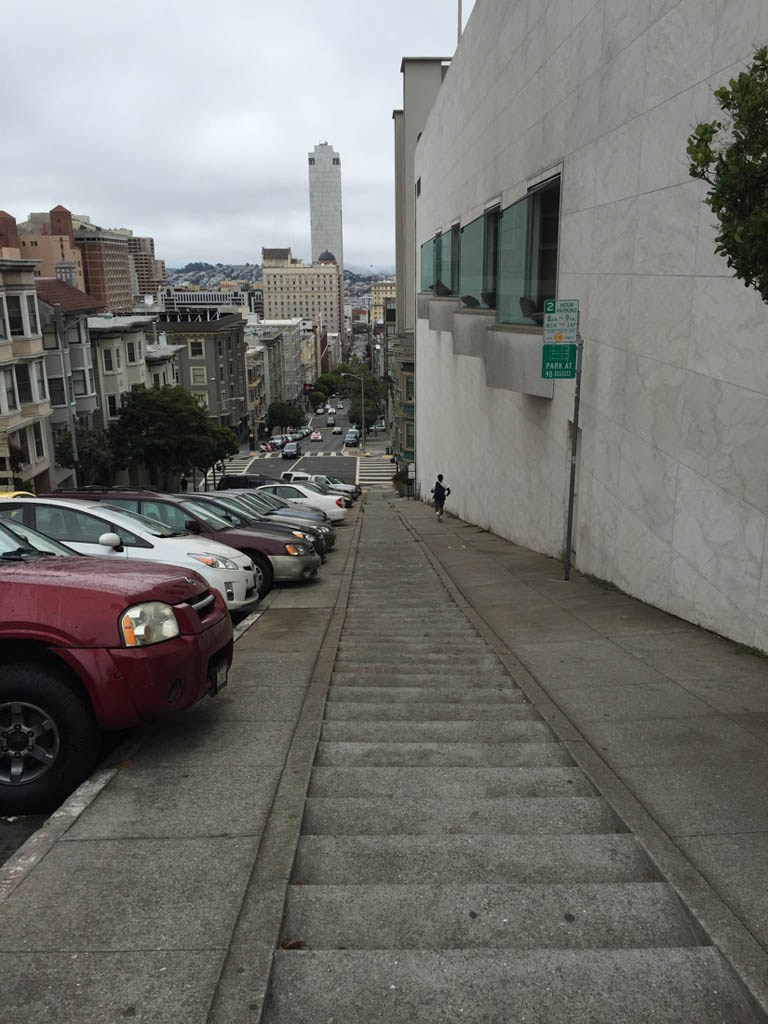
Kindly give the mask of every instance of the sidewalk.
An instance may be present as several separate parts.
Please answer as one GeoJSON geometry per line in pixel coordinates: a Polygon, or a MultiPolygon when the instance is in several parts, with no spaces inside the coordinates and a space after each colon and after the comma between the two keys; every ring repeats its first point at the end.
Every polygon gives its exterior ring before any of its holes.
{"type": "Polygon", "coordinates": [[[477,616],[513,654],[516,664],[508,663],[514,677],[565,740],[572,754],[635,832],[716,943],[734,959],[766,1001],[768,993],[768,659],[745,652],[740,646],[577,574],[564,583],[561,563],[510,543],[449,515],[439,524],[430,507],[421,502],[394,499],[396,509],[477,616]]]}

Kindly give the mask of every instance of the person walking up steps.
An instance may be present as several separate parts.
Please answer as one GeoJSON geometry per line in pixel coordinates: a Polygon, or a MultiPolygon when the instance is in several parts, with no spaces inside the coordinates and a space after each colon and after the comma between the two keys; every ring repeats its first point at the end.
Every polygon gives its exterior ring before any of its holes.
{"type": "Polygon", "coordinates": [[[434,498],[434,504],[436,516],[440,523],[442,520],[446,497],[451,494],[451,489],[443,484],[443,474],[438,474],[436,482],[431,491],[434,498]]]}

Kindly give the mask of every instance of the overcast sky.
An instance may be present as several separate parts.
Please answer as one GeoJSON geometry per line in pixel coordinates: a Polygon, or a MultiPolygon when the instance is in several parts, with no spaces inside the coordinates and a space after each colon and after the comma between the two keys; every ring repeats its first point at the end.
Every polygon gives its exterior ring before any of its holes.
{"type": "MultiPolygon", "coordinates": [[[[129,227],[137,234],[154,236],[157,256],[175,267],[197,259],[212,262],[261,262],[261,246],[291,246],[296,257],[310,259],[307,155],[318,142],[328,141],[341,155],[345,261],[349,267],[394,264],[392,109],[402,106],[401,56],[451,56],[456,46],[458,0],[277,0],[230,0],[226,3],[170,0],[113,5],[102,0],[36,0],[34,5],[4,4],[0,92],[2,96],[3,184],[0,206],[19,220],[60,203],[104,227],[129,227]]],[[[465,23],[473,0],[463,0],[465,23]]]]}

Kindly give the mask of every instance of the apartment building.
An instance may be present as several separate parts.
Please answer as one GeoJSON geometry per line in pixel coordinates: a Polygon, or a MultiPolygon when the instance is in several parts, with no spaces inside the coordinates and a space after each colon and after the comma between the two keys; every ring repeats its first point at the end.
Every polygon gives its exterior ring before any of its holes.
{"type": "Polygon", "coordinates": [[[107,314],[88,317],[88,327],[92,348],[92,357],[98,403],[93,416],[95,429],[105,429],[117,419],[122,395],[139,386],[150,386],[145,358],[146,354],[145,330],[156,319],[152,316],[107,314]]]}
{"type": "Polygon", "coordinates": [[[75,243],[82,256],[85,290],[106,309],[113,312],[126,312],[132,309],[134,295],[139,294],[139,287],[127,236],[116,231],[106,230],[91,224],[81,226],[74,231],[75,243]]]}
{"type": "Polygon", "coordinates": [[[46,215],[35,215],[36,219],[17,226],[15,218],[4,211],[0,211],[0,249],[16,250],[20,258],[37,260],[34,275],[40,278],[57,278],[81,290],[85,287],[81,254],[74,242],[72,215],[61,205],[55,207],[46,215]]]}
{"type": "Polygon", "coordinates": [[[453,508],[461,517],[535,550],[559,557],[565,546],[575,382],[544,379],[542,371],[542,304],[549,299],[578,299],[584,343],[580,421],[576,449],[577,496],[572,554],[575,567],[610,581],[636,597],[747,645],[768,649],[768,545],[766,309],[758,293],[736,280],[715,247],[712,211],[703,202],[707,187],[689,177],[685,142],[695,125],[721,115],[713,95],[768,37],[768,7],[763,0],[733,0],[728,5],[591,3],[478,0],[423,127],[408,188],[416,197],[416,263],[408,289],[418,284],[415,354],[417,481],[423,493],[437,472],[451,470],[453,508]]]}
{"type": "Polygon", "coordinates": [[[7,489],[14,487],[41,492],[49,487],[52,458],[46,427],[51,412],[45,368],[45,354],[35,284],[36,261],[32,260],[0,258],[0,415],[0,433],[3,437],[0,459],[0,485],[7,489]]]}
{"type": "Polygon", "coordinates": [[[45,365],[51,409],[51,414],[46,423],[48,449],[51,454],[51,487],[76,486],[74,470],[59,466],[55,461],[55,441],[60,434],[72,434],[77,424],[92,430],[98,401],[87,316],[96,314],[100,309],[99,304],[89,295],[54,278],[35,280],[45,356],[45,365]]]}
{"type": "Polygon", "coordinates": [[[137,290],[134,295],[141,296],[152,296],[156,298],[165,285],[166,281],[165,262],[156,258],[154,239],[150,237],[135,236],[131,230],[117,232],[126,235],[128,242],[128,250],[133,262],[136,278],[137,290]]]}
{"type": "Polygon", "coordinates": [[[341,166],[340,155],[325,141],[315,146],[313,152],[308,154],[308,164],[312,262],[323,260],[323,253],[331,253],[343,273],[343,232],[341,166]]]}
{"type": "Polygon", "coordinates": [[[375,281],[371,281],[370,304],[370,321],[373,326],[379,323],[383,323],[384,318],[386,300],[392,298],[396,298],[396,279],[387,279],[389,280],[375,281]]]}
{"type": "Polygon", "coordinates": [[[260,436],[262,424],[265,424],[267,410],[271,400],[268,363],[266,346],[262,344],[250,344],[246,351],[246,365],[248,396],[248,411],[250,435],[253,442],[260,436]]]}
{"type": "Polygon", "coordinates": [[[245,328],[246,320],[238,314],[209,310],[204,318],[199,312],[185,315],[168,313],[161,314],[158,327],[165,335],[168,344],[180,347],[177,357],[179,378],[178,383],[193,394],[199,403],[218,424],[230,428],[241,441],[247,438],[249,431],[245,328]]]}
{"type": "Polygon", "coordinates": [[[302,402],[304,379],[302,375],[302,339],[304,335],[301,318],[296,317],[287,319],[264,320],[250,328],[250,336],[266,347],[270,388],[270,402],[278,401],[293,404],[302,402]]]}
{"type": "Polygon", "coordinates": [[[263,248],[262,253],[262,282],[265,320],[281,320],[299,317],[313,320],[317,325],[333,331],[343,331],[342,281],[339,267],[331,253],[321,251],[319,261],[308,265],[292,257],[291,249],[275,249],[263,248]]]}

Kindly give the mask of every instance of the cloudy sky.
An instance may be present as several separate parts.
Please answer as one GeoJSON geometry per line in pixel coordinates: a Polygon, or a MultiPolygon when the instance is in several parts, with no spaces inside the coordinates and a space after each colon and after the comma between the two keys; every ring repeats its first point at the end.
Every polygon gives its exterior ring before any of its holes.
{"type": "MultiPolygon", "coordinates": [[[[225,4],[188,0],[141,0],[117,5],[91,0],[39,0],[32,6],[7,4],[3,16],[4,53],[0,68],[4,165],[0,206],[22,222],[30,211],[47,210],[59,203],[105,227],[127,227],[155,238],[157,255],[173,267],[196,259],[211,262],[261,262],[261,246],[291,246],[297,257],[310,259],[307,154],[319,142],[328,141],[342,156],[345,264],[362,267],[394,264],[392,110],[402,104],[400,61],[403,55],[451,56],[456,46],[458,0],[281,0],[230,0],[225,4]]],[[[473,0],[463,0],[465,23],[473,0]]]]}

